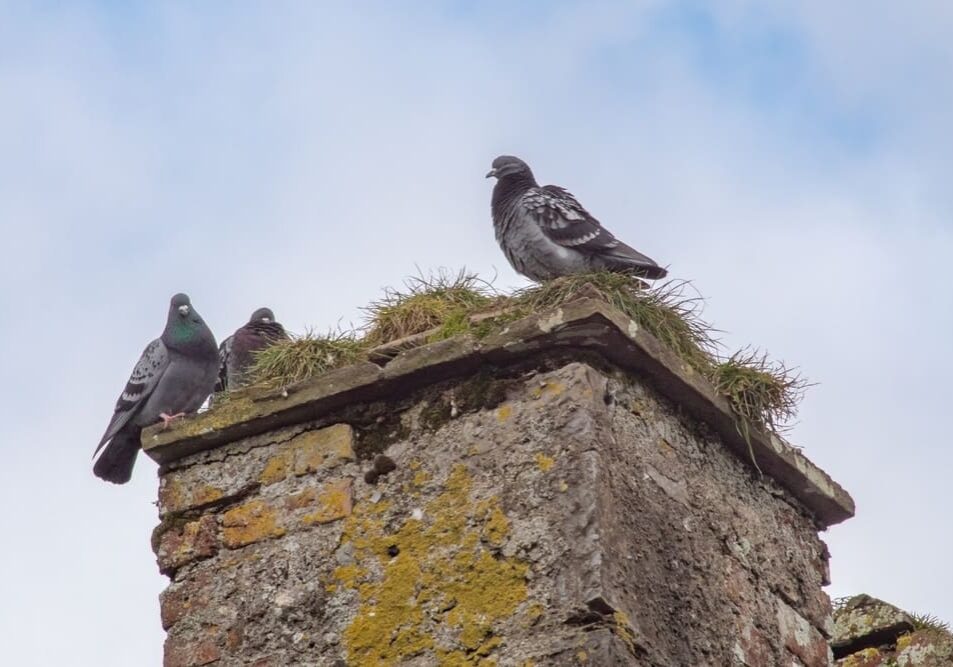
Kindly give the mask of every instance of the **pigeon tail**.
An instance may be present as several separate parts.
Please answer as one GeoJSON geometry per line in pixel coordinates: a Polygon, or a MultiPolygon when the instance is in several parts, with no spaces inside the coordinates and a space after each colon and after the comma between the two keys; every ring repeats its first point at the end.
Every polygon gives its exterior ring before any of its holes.
{"type": "Polygon", "coordinates": [[[130,480],[134,466],[140,447],[140,429],[136,429],[131,433],[124,431],[116,434],[105,448],[94,465],[93,470],[96,476],[106,481],[116,484],[124,484],[130,480]]]}
{"type": "Polygon", "coordinates": [[[619,243],[616,247],[603,251],[600,257],[611,271],[618,271],[631,274],[641,278],[656,280],[666,277],[668,272],[665,268],[661,267],[653,260],[623,243],[619,243]]]}

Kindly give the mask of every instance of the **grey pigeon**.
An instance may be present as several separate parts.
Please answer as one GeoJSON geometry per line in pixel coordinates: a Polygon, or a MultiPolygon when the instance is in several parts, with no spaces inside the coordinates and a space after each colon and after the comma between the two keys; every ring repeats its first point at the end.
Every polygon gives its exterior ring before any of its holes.
{"type": "Polygon", "coordinates": [[[535,281],[544,281],[566,275],[599,271],[619,272],[653,280],[665,277],[668,272],[651,259],[618,240],[606,229],[565,189],[554,185],[539,186],[529,166],[517,157],[504,155],[496,158],[487,177],[498,178],[492,194],[491,209],[496,238],[512,267],[519,273],[535,281]]]}
{"type": "Polygon", "coordinates": [[[254,352],[261,350],[280,340],[288,340],[288,335],[282,325],[275,321],[274,313],[268,308],[259,308],[251,316],[248,322],[223,341],[219,349],[219,366],[218,381],[215,387],[216,393],[240,387],[246,382],[247,371],[254,360],[254,352]]]}
{"type": "Polygon", "coordinates": [[[105,447],[94,466],[94,473],[104,480],[118,484],[129,482],[140,446],[142,428],[162,421],[166,425],[174,419],[197,410],[213,390],[218,368],[218,351],[213,335],[186,295],[178,294],[171,299],[166,326],[161,336],[146,347],[116,404],[113,416],[95,452],[105,447]]]}

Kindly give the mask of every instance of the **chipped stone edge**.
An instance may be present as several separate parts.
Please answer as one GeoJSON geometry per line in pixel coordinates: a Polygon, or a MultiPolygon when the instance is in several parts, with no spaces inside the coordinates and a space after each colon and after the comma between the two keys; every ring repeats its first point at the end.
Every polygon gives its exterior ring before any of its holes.
{"type": "Polygon", "coordinates": [[[144,431],[142,441],[144,452],[161,464],[232,441],[309,420],[349,404],[384,399],[393,394],[417,389],[446,379],[468,375],[486,363],[505,366],[562,348],[591,350],[622,370],[647,379],[659,392],[714,429],[737,458],[753,468],[752,455],[759,468],[797,498],[825,528],[854,516],[855,504],[846,491],[796,449],[774,435],[748,424],[749,440],[741,436],[737,419],[725,398],[717,394],[709,382],[628,317],[599,299],[582,298],[512,323],[479,342],[467,335],[403,350],[382,367],[369,362],[348,366],[283,389],[242,392],[231,408],[227,405],[182,420],[166,431],[154,426],[144,431]]]}

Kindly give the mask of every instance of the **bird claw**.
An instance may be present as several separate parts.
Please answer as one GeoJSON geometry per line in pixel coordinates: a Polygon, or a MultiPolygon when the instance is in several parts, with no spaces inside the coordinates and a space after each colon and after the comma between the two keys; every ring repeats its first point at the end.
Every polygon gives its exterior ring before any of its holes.
{"type": "Polygon", "coordinates": [[[166,413],[162,413],[159,415],[162,421],[162,429],[164,430],[168,429],[171,423],[175,420],[184,416],[186,414],[181,412],[173,415],[169,415],[166,413]]]}

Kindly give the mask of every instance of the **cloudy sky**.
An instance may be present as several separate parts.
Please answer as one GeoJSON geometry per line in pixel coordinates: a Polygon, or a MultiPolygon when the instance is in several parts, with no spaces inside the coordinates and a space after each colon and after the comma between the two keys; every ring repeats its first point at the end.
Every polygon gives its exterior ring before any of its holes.
{"type": "Polygon", "coordinates": [[[270,305],[293,331],[361,321],[359,307],[419,268],[470,267],[508,287],[522,285],[495,245],[489,219],[488,164],[500,152],[524,156],[541,180],[567,186],[618,235],[696,284],[728,348],[755,343],[814,379],[791,439],[854,495],[859,514],[825,535],[833,556],[831,595],[865,592],[953,621],[950,430],[947,422],[953,324],[948,268],[953,257],[953,131],[953,6],[944,1],[639,2],[191,3],[19,3],[0,0],[0,218],[5,252],[0,267],[0,420],[1,634],[10,665],[159,665],[162,641],[157,596],[164,587],[149,546],[157,484],[154,464],[142,457],[129,486],[105,485],[91,475],[90,456],[142,346],[161,331],[170,294],[186,290],[215,332],[225,336],[260,305],[270,305]]]}

